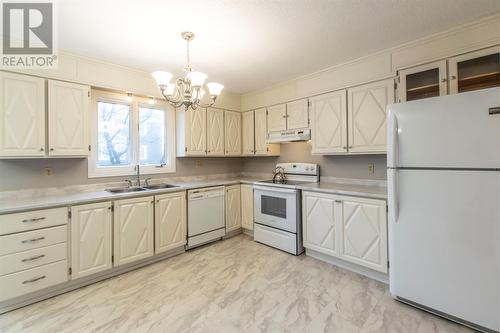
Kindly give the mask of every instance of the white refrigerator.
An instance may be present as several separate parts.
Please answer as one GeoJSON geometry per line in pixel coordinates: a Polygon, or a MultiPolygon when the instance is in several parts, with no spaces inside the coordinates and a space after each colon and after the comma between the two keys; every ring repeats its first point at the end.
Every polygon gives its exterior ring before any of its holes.
{"type": "Polygon", "coordinates": [[[390,291],[394,298],[486,332],[500,332],[500,87],[482,90],[391,105],[388,108],[388,179],[389,229],[390,291]]]}

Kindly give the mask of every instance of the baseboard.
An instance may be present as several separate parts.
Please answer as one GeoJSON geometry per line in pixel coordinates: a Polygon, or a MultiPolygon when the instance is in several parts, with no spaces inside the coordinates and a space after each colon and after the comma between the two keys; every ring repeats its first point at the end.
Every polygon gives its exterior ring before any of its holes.
{"type": "Polygon", "coordinates": [[[243,229],[241,228],[234,230],[230,232],[228,232],[221,238],[226,239],[227,239],[235,236],[241,234],[243,229]]]}
{"type": "Polygon", "coordinates": [[[342,268],[357,273],[389,285],[389,278],[388,274],[381,273],[368,268],[357,265],[316,251],[310,249],[306,249],[305,253],[306,255],[314,258],[342,268]]]}
{"type": "Polygon", "coordinates": [[[143,259],[139,261],[120,266],[114,267],[109,270],[101,272],[74,280],[70,280],[61,284],[38,291],[28,294],[6,301],[0,303],[0,314],[14,310],[49,298],[81,288],[125,273],[175,256],[185,252],[184,246],[180,247],[155,256],[143,259]]]}
{"type": "Polygon", "coordinates": [[[254,231],[249,229],[243,228],[242,229],[242,233],[249,236],[253,237],[254,235],[254,231]]]}

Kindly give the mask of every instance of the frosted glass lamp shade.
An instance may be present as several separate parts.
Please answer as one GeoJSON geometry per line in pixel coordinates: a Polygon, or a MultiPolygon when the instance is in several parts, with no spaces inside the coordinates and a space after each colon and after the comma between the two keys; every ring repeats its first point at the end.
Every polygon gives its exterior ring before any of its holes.
{"type": "Polygon", "coordinates": [[[157,72],[153,72],[152,75],[154,78],[158,86],[167,86],[172,78],[172,74],[168,72],[162,71],[155,71],[157,72]]]}
{"type": "Polygon", "coordinates": [[[197,100],[202,100],[205,94],[205,91],[202,86],[201,88],[196,91],[198,91],[196,97],[197,100]]]}
{"type": "Polygon", "coordinates": [[[221,92],[224,87],[222,84],[217,83],[213,82],[208,82],[207,85],[209,92],[211,96],[219,96],[221,92]]]}
{"type": "Polygon", "coordinates": [[[203,73],[199,72],[189,72],[187,75],[187,77],[191,83],[191,85],[195,87],[202,87],[207,77],[207,75],[203,73]]]}

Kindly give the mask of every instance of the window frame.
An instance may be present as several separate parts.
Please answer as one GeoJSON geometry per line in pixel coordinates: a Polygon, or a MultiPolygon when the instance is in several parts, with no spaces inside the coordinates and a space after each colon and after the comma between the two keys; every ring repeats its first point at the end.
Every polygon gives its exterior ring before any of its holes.
{"type": "Polygon", "coordinates": [[[175,149],[176,145],[175,141],[176,137],[175,130],[175,109],[163,101],[155,99],[155,104],[150,104],[148,98],[133,96],[133,101],[127,101],[127,94],[117,93],[92,89],[91,108],[89,118],[90,146],[90,150],[88,158],[88,178],[131,176],[136,174],[136,165],[139,164],[140,156],[139,146],[140,142],[139,129],[139,107],[161,110],[165,112],[165,122],[166,126],[165,131],[165,165],[140,165],[141,175],[172,173],[176,173],[176,153],[175,149]],[[130,107],[130,134],[131,164],[122,166],[99,167],[97,164],[98,160],[98,102],[125,104],[130,107]]]}

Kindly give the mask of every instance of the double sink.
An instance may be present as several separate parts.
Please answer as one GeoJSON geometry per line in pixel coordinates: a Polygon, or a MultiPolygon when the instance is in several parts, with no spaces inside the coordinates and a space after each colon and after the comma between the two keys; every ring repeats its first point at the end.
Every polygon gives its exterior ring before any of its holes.
{"type": "Polygon", "coordinates": [[[164,189],[177,187],[179,186],[168,184],[156,184],[154,185],[140,186],[123,187],[106,189],[105,191],[115,194],[124,193],[136,192],[152,190],[164,189]]]}

